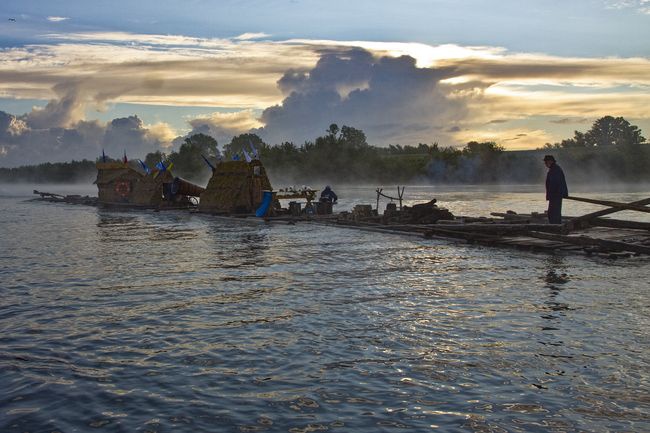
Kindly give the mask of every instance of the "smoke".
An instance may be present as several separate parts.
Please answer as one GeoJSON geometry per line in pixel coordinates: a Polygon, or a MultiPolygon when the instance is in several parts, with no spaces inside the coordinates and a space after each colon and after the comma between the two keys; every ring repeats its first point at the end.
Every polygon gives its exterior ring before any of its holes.
{"type": "Polygon", "coordinates": [[[464,98],[452,94],[452,88],[440,82],[453,76],[453,68],[418,68],[414,58],[409,56],[394,57],[375,57],[365,50],[353,49],[348,51],[324,54],[313,69],[306,71],[289,70],[278,82],[279,88],[286,96],[281,105],[275,105],[264,110],[260,119],[265,126],[257,131],[267,142],[274,143],[289,141],[300,143],[321,135],[330,123],[351,125],[366,132],[370,143],[380,145],[398,142],[414,142],[430,137],[432,141],[446,138],[444,130],[468,115],[464,98]]]}

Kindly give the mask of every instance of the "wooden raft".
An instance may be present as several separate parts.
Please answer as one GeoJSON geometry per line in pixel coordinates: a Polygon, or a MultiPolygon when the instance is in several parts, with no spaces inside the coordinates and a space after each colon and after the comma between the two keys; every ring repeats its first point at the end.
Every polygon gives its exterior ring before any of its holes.
{"type": "Polygon", "coordinates": [[[359,228],[376,231],[423,236],[430,238],[456,239],[471,243],[499,247],[506,247],[557,254],[595,254],[613,258],[637,255],[650,255],[650,223],[602,218],[602,216],[625,210],[629,210],[647,213],[650,208],[645,206],[650,203],[650,198],[629,203],[623,203],[574,197],[567,197],[569,199],[603,205],[606,209],[576,217],[564,217],[564,224],[548,224],[545,214],[522,215],[512,212],[491,214],[496,218],[479,218],[457,217],[452,220],[441,220],[434,224],[382,224],[380,217],[372,217],[361,219],[340,219],[336,221],[337,225],[359,228]]]}

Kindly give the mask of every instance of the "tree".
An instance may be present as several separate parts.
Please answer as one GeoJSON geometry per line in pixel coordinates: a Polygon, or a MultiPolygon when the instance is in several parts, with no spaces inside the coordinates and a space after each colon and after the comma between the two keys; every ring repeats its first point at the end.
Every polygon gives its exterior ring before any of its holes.
{"type": "Polygon", "coordinates": [[[202,180],[210,175],[210,169],[203,159],[202,155],[214,161],[218,153],[218,144],[216,140],[210,136],[200,133],[186,138],[185,139],[178,152],[173,152],[169,155],[169,159],[174,165],[173,172],[190,180],[202,180]]]}
{"type": "Polygon", "coordinates": [[[147,154],[144,161],[147,166],[151,169],[153,169],[156,165],[159,162],[167,159],[167,155],[166,154],[161,152],[162,151],[158,151],[147,154]]]}
{"type": "Polygon", "coordinates": [[[348,146],[355,149],[360,149],[368,147],[368,145],[365,133],[361,130],[352,127],[342,126],[339,141],[348,146]]]}
{"type": "Polygon", "coordinates": [[[474,156],[475,155],[495,155],[500,153],[504,151],[504,148],[494,142],[483,142],[469,141],[463,151],[465,154],[474,156]]]}
{"type": "Polygon", "coordinates": [[[230,143],[226,144],[224,147],[224,155],[226,159],[229,159],[236,154],[241,154],[244,149],[249,153],[251,152],[250,142],[252,143],[261,156],[268,147],[259,136],[253,133],[246,133],[233,137],[230,143]]]}
{"type": "Polygon", "coordinates": [[[641,130],[636,126],[631,124],[622,117],[605,116],[595,121],[592,127],[588,132],[584,134],[584,141],[587,146],[609,146],[613,145],[622,146],[635,146],[645,142],[645,138],[641,134],[641,130]]]}

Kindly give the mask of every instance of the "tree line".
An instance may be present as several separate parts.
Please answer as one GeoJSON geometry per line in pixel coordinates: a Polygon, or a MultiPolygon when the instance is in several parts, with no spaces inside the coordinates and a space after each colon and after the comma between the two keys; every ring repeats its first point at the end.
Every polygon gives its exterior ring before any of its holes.
{"type": "MultiPolygon", "coordinates": [[[[186,138],[178,149],[168,154],[157,152],[146,155],[143,160],[146,166],[152,168],[162,161],[167,165],[173,162],[173,173],[194,182],[205,183],[212,171],[208,164],[215,165],[221,160],[246,157],[256,151],[273,181],[296,183],[334,182],[339,183],[372,182],[381,184],[417,182],[442,183],[534,183],[542,181],[546,171],[541,161],[544,153],[553,153],[571,182],[610,181],[633,182],[650,181],[650,148],[640,129],[621,117],[606,116],[595,121],[590,130],[583,132],[575,131],[574,137],[535,150],[523,151],[507,151],[498,143],[471,141],[461,148],[440,146],[436,143],[403,146],[398,144],[380,147],[370,145],[364,132],[351,126],[330,125],[325,134],[299,146],[290,141],[270,146],[258,136],[250,133],[236,136],[220,150],[216,139],[204,134],[196,134],[186,138]]],[[[51,163],[9,169],[0,167],[0,182],[72,182],[85,181],[95,176],[94,160],[66,163],[51,163]]],[[[134,167],[141,169],[139,163],[131,161],[134,167]]]]}

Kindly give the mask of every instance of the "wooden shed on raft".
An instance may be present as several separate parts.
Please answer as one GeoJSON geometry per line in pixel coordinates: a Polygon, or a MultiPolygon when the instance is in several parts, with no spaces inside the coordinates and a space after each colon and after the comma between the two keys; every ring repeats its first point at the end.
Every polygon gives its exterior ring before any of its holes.
{"type": "Polygon", "coordinates": [[[120,162],[98,162],[96,166],[98,171],[96,181],[98,188],[98,201],[100,205],[109,206],[156,208],[167,207],[186,207],[191,205],[189,197],[201,195],[204,189],[172,175],[169,171],[155,171],[151,174],[144,174],[136,170],[127,164],[120,162]]]}
{"type": "Polygon", "coordinates": [[[216,166],[204,192],[200,195],[199,211],[216,214],[252,214],[261,205],[264,191],[271,191],[272,187],[262,162],[257,159],[250,162],[242,161],[223,161],[216,166]]]}

